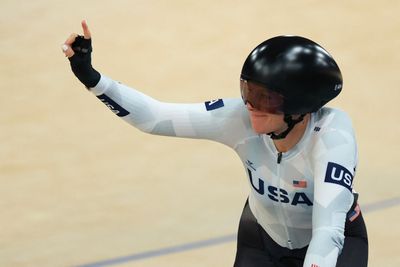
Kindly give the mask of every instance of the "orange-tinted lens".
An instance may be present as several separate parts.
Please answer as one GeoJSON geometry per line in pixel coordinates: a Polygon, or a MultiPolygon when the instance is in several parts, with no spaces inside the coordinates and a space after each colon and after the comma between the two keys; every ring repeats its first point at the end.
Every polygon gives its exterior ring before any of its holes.
{"type": "Polygon", "coordinates": [[[240,85],[242,98],[245,104],[248,103],[254,108],[261,111],[271,113],[280,114],[284,112],[282,110],[283,106],[284,100],[283,96],[275,92],[270,90],[265,87],[252,82],[241,79],[240,81],[240,85]]]}

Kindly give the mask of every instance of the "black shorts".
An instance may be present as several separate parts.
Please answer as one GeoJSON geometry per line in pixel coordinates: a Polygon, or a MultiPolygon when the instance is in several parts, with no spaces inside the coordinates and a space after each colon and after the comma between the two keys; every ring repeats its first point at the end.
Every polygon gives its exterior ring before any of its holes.
{"type": "MultiPolygon", "coordinates": [[[[308,246],[300,249],[288,249],[277,244],[265,231],[257,222],[249,207],[248,202],[246,202],[239,224],[236,259],[233,267],[302,267],[308,246]]],[[[368,241],[366,228],[361,212],[358,217],[351,222],[347,220],[345,226],[345,234],[344,246],[342,252],[339,256],[337,262],[337,267],[363,267],[367,266],[368,256],[368,241]]]]}

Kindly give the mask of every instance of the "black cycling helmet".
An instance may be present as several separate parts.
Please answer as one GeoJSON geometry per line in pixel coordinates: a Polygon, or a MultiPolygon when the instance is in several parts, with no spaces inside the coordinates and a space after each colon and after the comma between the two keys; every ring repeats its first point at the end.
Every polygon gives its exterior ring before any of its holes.
{"type": "Polygon", "coordinates": [[[286,115],[304,114],[316,111],[338,95],[341,91],[343,82],[340,70],[334,59],[326,50],[316,43],[303,37],[295,36],[279,36],[267,40],[258,45],[250,54],[244,63],[241,73],[241,86],[242,96],[245,103],[249,102],[257,109],[257,104],[262,107],[267,111],[271,111],[270,103],[273,104],[272,110],[276,112],[280,112],[286,115]],[[247,90],[252,87],[259,87],[264,88],[266,96],[262,97],[263,93],[256,90],[247,90]],[[253,98],[253,102],[257,100],[259,103],[252,103],[251,98],[253,98]]]}

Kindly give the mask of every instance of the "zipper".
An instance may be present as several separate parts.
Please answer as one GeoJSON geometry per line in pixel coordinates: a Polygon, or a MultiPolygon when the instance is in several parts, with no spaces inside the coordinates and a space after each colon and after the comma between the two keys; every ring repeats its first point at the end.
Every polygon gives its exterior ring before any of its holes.
{"type": "Polygon", "coordinates": [[[283,153],[282,152],[278,152],[277,159],[277,164],[278,164],[277,168],[278,186],[278,197],[280,208],[279,214],[280,220],[285,231],[286,235],[286,240],[289,249],[293,249],[292,243],[290,239],[289,238],[289,234],[287,226],[285,222],[286,222],[284,212],[284,208],[285,208],[281,201],[281,186],[280,169],[282,158],[283,153]]]}
{"type": "Polygon", "coordinates": [[[277,159],[277,163],[280,164],[282,159],[282,152],[278,152],[277,159]]]}

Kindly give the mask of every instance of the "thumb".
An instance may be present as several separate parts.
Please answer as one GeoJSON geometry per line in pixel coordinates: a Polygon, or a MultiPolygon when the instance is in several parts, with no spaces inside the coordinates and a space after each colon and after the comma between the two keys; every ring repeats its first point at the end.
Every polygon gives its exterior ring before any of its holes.
{"type": "Polygon", "coordinates": [[[81,22],[84,36],[85,39],[91,39],[91,34],[88,26],[86,20],[84,20],[81,22]]]}

